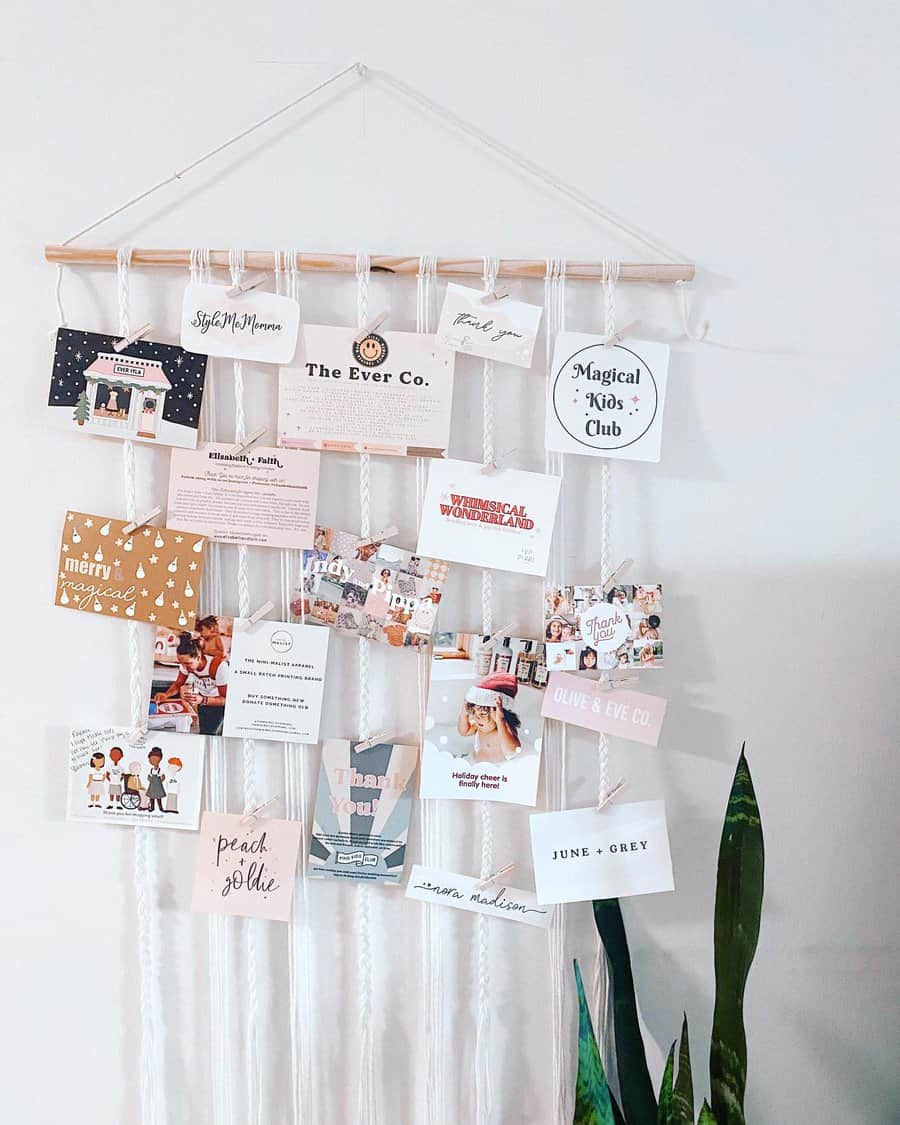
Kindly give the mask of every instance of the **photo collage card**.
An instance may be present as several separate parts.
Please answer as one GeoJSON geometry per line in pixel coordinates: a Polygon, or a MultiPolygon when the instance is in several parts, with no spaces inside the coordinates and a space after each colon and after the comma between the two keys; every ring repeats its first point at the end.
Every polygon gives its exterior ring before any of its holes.
{"type": "Polygon", "coordinates": [[[549,671],[575,671],[594,672],[621,667],[655,668],[663,664],[662,586],[658,584],[642,585],[616,585],[605,591],[601,585],[578,585],[548,588],[545,594],[544,621],[544,638],[549,671]]]}

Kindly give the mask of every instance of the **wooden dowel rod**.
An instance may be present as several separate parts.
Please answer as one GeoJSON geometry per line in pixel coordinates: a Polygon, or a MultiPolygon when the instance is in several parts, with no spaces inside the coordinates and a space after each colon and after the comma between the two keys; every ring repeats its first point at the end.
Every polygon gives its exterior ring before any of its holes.
{"type": "MultiPolygon", "coordinates": [[[[647,263],[623,263],[619,264],[618,280],[633,282],[663,282],[690,281],[695,277],[695,267],[691,264],[647,263]]],[[[48,245],[43,248],[47,262],[75,265],[115,266],[117,257],[116,248],[89,248],[77,246],[48,245]]],[[[321,272],[356,273],[356,256],[350,254],[296,253],[296,268],[302,271],[321,272]]],[[[185,249],[158,249],[134,248],[130,262],[136,266],[189,268],[191,251],[185,249]]],[[[546,262],[539,259],[501,259],[497,276],[512,278],[544,279],[546,262]]],[[[417,275],[420,258],[387,255],[371,255],[371,271],[411,276],[417,275]]],[[[483,263],[480,258],[464,259],[442,258],[437,260],[437,274],[448,277],[483,276],[483,263]]],[[[570,279],[602,280],[602,262],[567,261],[566,277],[570,279]]],[[[245,251],[244,266],[249,270],[275,270],[274,251],[245,251]]],[[[228,250],[209,250],[210,266],[227,270],[229,263],[228,250]]]]}

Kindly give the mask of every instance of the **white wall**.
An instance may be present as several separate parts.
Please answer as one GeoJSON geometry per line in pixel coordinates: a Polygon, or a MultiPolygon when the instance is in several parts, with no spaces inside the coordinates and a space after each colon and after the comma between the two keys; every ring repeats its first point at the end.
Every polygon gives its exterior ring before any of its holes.
{"type": "MultiPolygon", "coordinates": [[[[897,639],[897,519],[889,499],[897,443],[885,431],[897,414],[896,299],[896,5],[768,4],[473,3],[177,4],[48,3],[6,7],[1,70],[6,158],[2,195],[5,501],[4,864],[0,1102],[4,1121],[128,1125],[139,1120],[140,1046],[131,833],[64,822],[64,727],[75,721],[127,721],[126,638],[120,626],[52,609],[54,562],[62,510],[122,511],[121,454],[115,443],[50,433],[44,424],[54,277],[40,250],[355,57],[395,73],[701,263],[699,311],[713,320],[710,346],[680,342],[672,292],[620,287],[620,315],[675,343],[662,464],[614,467],[614,549],[666,583],[671,628],[666,669],[655,682],[672,700],[660,750],[617,743],[611,770],[628,776],[630,797],[666,796],[678,891],[626,904],[638,985],[656,1069],[687,1008],[701,1088],[711,1014],[711,912],[720,821],[736,754],[746,738],[764,819],[769,864],[762,938],[747,997],[750,1056],[748,1119],[757,1123],[896,1121],[897,911],[891,854],[897,693],[888,678],[897,639]]],[[[96,234],[96,242],[484,254],[646,257],[611,231],[370,80],[323,99],[96,234]]],[[[169,1122],[212,1122],[206,919],[187,913],[193,839],[158,833],[165,1064],[153,1079],[166,1094],[169,1122]]],[[[544,1124],[552,1120],[546,939],[500,922],[491,931],[495,1121],[544,1124]]],[[[317,885],[309,889],[314,1004],[300,1028],[311,1042],[317,1124],[355,1121],[357,950],[354,891],[317,885]]],[[[381,1122],[421,1122],[424,1093],[420,908],[387,891],[374,895],[375,1026],[381,1122]]],[[[473,920],[448,911],[441,920],[448,963],[442,982],[446,1018],[445,1121],[473,1121],[473,920]]],[[[285,929],[272,924],[261,936],[266,1122],[290,1121],[285,929]]],[[[523,466],[540,468],[541,377],[501,372],[498,447],[520,446],[523,466]]],[[[63,289],[69,323],[106,331],[117,323],[112,271],[67,272],[63,289]]],[[[376,463],[373,518],[414,534],[413,465],[376,463]]],[[[174,336],[183,275],[159,272],[135,281],[133,315],[174,336]]],[[[335,640],[325,733],[353,734],[354,647],[335,640]]],[[[479,811],[456,805],[443,814],[445,864],[460,871],[477,869],[479,811]]],[[[461,361],[453,453],[477,457],[478,364],[461,361]]],[[[356,523],[354,464],[330,458],[319,511],[336,524],[356,523]]],[[[306,317],[349,324],[355,309],[352,281],[307,280],[306,317]]],[[[527,813],[496,808],[496,855],[528,878],[527,813]]],[[[537,627],[536,585],[507,579],[498,585],[497,618],[537,627]]],[[[588,803],[597,786],[592,741],[571,739],[568,803],[588,803]]],[[[386,685],[376,709],[391,726],[410,726],[409,691],[389,679],[391,653],[378,653],[373,672],[386,685]]],[[[457,571],[443,622],[478,625],[478,574],[457,571]]],[[[570,526],[597,501],[596,466],[581,460],[566,486],[570,526]]],[[[571,907],[567,952],[589,966],[595,944],[587,906],[571,907]]],[[[162,501],[166,455],[139,449],[140,498],[162,501]]],[[[273,418],[272,372],[250,370],[250,426],[273,418]]],[[[601,312],[595,289],[569,287],[569,326],[596,328],[601,312]]],[[[571,539],[575,580],[594,574],[599,547],[591,522],[571,539]]],[[[413,286],[377,282],[398,326],[413,326],[413,286]]],[[[259,750],[259,789],[282,792],[280,750],[259,750]]],[[[239,1121],[244,1121],[242,1037],[235,1029],[229,1056],[239,1121]]],[[[252,582],[261,600],[272,592],[275,572],[258,562],[252,582]]],[[[240,805],[240,763],[232,758],[231,808],[240,805]]],[[[232,994],[239,1021],[247,998],[232,994]]]]}

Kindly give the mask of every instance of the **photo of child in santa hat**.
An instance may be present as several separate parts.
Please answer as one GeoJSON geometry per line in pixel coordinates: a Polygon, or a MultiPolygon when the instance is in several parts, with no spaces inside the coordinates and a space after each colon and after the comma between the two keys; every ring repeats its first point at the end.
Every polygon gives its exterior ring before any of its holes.
{"type": "Polygon", "coordinates": [[[511,706],[518,692],[518,684],[515,676],[509,673],[496,672],[486,676],[468,688],[457,721],[457,732],[464,737],[474,737],[475,747],[469,758],[474,762],[502,763],[520,753],[522,748],[518,733],[520,718],[511,706]]]}

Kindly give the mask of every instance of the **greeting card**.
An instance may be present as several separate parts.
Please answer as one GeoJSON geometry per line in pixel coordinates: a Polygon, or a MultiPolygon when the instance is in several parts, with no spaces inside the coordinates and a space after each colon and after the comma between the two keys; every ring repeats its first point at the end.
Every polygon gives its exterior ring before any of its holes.
{"type": "Polygon", "coordinates": [[[549,587],[545,594],[544,629],[548,667],[550,671],[595,671],[628,666],[644,668],[660,667],[663,663],[662,586],[658,584],[618,585],[605,590],[599,585],[549,587]]]}
{"type": "Polygon", "coordinates": [[[458,351],[523,367],[530,367],[543,308],[505,297],[500,300],[485,300],[485,291],[448,283],[438,327],[437,340],[443,346],[458,351]]]}
{"type": "Polygon", "coordinates": [[[148,526],[127,533],[128,521],[69,510],[64,521],[60,550],[55,604],[66,608],[183,628],[194,622],[204,559],[205,537],[173,530],[148,526]]]}
{"type": "Polygon", "coordinates": [[[382,743],[358,749],[361,743],[332,739],[323,743],[308,864],[308,876],[316,878],[347,879],[398,884],[403,874],[412,800],[409,784],[417,764],[418,750],[417,746],[382,743]]]}
{"type": "Polygon", "coordinates": [[[354,328],[308,325],[303,328],[300,347],[292,367],[282,367],[279,374],[279,444],[286,447],[427,457],[444,457],[449,441],[455,355],[437,344],[435,336],[406,332],[371,333],[356,343],[354,328]]]}
{"type": "Polygon", "coordinates": [[[593,807],[531,815],[530,820],[537,900],[541,903],[559,903],[621,897],[674,890],[674,881],[663,800],[610,804],[600,811],[593,807]]]}
{"type": "Polygon", "coordinates": [[[210,284],[192,283],[187,286],[183,298],[181,324],[181,342],[184,347],[202,351],[208,355],[279,364],[291,363],[296,349],[299,324],[299,306],[295,300],[258,289],[228,297],[228,286],[210,284]]]}
{"type": "Polygon", "coordinates": [[[667,701],[660,697],[621,688],[602,688],[597,681],[587,682],[582,678],[563,672],[554,672],[543,700],[542,716],[566,722],[599,732],[615,735],[653,746],[657,745],[667,701]]]}
{"type": "Polygon", "coordinates": [[[59,327],[57,333],[48,402],[49,416],[54,424],[72,431],[163,445],[191,448],[196,447],[199,416],[203,397],[207,355],[186,351],[182,347],[141,339],[116,352],[115,345],[122,337],[59,327]]]}
{"type": "Polygon", "coordinates": [[[420,784],[420,797],[502,801],[527,805],[535,805],[540,764],[542,719],[540,715],[542,691],[547,669],[533,654],[539,642],[506,636],[492,641],[479,635],[437,633],[434,642],[420,784]]]}
{"type": "Polygon", "coordinates": [[[69,774],[67,808],[67,819],[110,824],[139,825],[193,830],[197,828],[200,817],[205,740],[201,738],[177,738],[152,731],[135,739],[126,728],[73,728],[69,740],[69,774]]]}
{"type": "Polygon", "coordinates": [[[216,541],[237,544],[249,544],[291,549],[312,547],[319,479],[319,455],[256,445],[241,453],[233,453],[233,443],[204,443],[195,451],[172,451],[169,481],[167,523],[170,528],[199,532],[216,541]]]}
{"type": "Polygon", "coordinates": [[[232,643],[229,694],[224,716],[224,734],[229,737],[296,742],[317,742],[323,697],[325,671],[329,637],[327,632],[312,627],[262,619],[253,625],[236,619],[232,643]]]}
{"type": "Polygon", "coordinates": [[[204,812],[202,819],[196,854],[193,892],[191,909],[196,912],[246,916],[288,922],[290,917],[302,825],[297,821],[223,813],[204,812]]]}
{"type": "Polygon", "coordinates": [[[415,865],[412,870],[406,892],[408,898],[511,920],[546,929],[549,925],[551,912],[547,907],[540,905],[534,893],[494,883],[482,888],[480,879],[451,872],[415,865]]]}
{"type": "Polygon", "coordinates": [[[553,358],[550,395],[546,417],[546,446],[550,450],[622,459],[655,462],[660,460],[662,421],[667,382],[669,347],[660,343],[630,340],[607,346],[602,337],[587,334],[563,332],[557,336],[553,358]]]}
{"type": "Polygon", "coordinates": [[[430,464],[417,551],[472,565],[543,576],[546,571],[561,482],[559,477],[504,468],[486,474],[478,463],[454,460],[430,464]]]}
{"type": "Polygon", "coordinates": [[[316,527],[313,550],[304,552],[300,590],[296,591],[290,607],[292,615],[316,625],[326,625],[339,631],[400,647],[425,645],[432,632],[449,567],[446,562],[405,551],[381,540],[365,541],[359,536],[332,528],[316,527]]]}
{"type": "Polygon", "coordinates": [[[233,617],[201,614],[193,621],[191,629],[173,629],[158,626],[156,632],[148,717],[148,730],[221,736],[228,689],[233,631],[233,617]]]}

